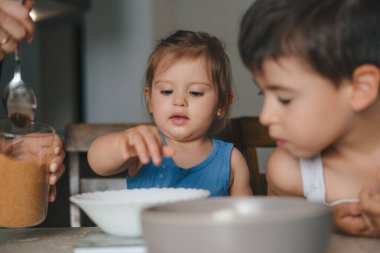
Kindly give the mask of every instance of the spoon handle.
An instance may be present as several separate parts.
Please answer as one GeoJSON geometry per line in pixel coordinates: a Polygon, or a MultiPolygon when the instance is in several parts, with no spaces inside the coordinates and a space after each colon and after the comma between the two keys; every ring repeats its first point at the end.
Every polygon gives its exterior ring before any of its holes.
{"type": "Polygon", "coordinates": [[[15,48],[14,57],[17,65],[21,64],[20,63],[20,58],[19,47],[20,47],[18,43],[16,50],[15,48]]]}
{"type": "MultiPolygon", "coordinates": [[[[15,48],[14,56],[16,63],[16,65],[20,66],[20,43],[21,43],[20,41],[17,45],[16,50],[15,48]]],[[[18,0],[19,3],[23,5],[24,5],[25,0],[18,0]]]]}

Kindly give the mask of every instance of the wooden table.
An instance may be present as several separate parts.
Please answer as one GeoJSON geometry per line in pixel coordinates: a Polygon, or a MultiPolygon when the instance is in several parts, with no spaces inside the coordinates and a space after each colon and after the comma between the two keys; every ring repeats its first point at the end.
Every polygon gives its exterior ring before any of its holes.
{"type": "MultiPolygon", "coordinates": [[[[98,231],[98,228],[90,227],[84,227],[80,228],[34,228],[12,229],[0,229],[0,253],[45,253],[49,252],[54,253],[72,253],[75,242],[88,233],[92,231],[98,231]]],[[[333,234],[328,253],[376,253],[380,252],[380,239],[357,238],[333,234]]]]}

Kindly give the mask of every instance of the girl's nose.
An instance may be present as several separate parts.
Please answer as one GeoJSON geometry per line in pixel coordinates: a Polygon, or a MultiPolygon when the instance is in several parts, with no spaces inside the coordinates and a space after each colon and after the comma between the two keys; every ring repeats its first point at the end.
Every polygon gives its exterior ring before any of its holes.
{"type": "Polygon", "coordinates": [[[174,96],[173,104],[176,106],[187,106],[187,102],[186,95],[184,94],[178,93],[174,95],[174,96]]]}

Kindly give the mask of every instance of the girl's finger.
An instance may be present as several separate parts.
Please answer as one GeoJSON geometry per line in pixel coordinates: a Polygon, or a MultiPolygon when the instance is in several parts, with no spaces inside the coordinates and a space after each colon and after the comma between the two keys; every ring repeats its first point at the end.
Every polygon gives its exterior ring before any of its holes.
{"type": "Polygon", "coordinates": [[[134,135],[133,138],[131,138],[128,144],[129,147],[127,148],[131,148],[135,150],[137,156],[138,156],[141,163],[145,164],[149,162],[149,158],[148,149],[144,140],[141,135],[134,135]]]}
{"type": "Polygon", "coordinates": [[[144,136],[149,152],[150,155],[154,164],[157,166],[161,163],[162,159],[162,141],[157,130],[154,128],[144,136]]]}

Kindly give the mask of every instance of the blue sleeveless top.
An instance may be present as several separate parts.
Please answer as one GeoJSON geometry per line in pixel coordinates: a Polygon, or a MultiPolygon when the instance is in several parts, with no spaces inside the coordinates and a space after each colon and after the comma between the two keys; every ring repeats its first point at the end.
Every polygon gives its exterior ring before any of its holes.
{"type": "Polygon", "coordinates": [[[231,153],[234,145],[217,139],[212,139],[213,146],[212,150],[206,159],[193,167],[186,169],[178,167],[170,157],[164,157],[160,166],[155,166],[151,161],[147,164],[142,166],[138,173],[132,177],[127,177],[127,188],[129,189],[158,187],[189,188],[205,189],[210,191],[210,196],[228,196],[229,194],[228,190],[230,175],[230,167],[231,153]]]}

